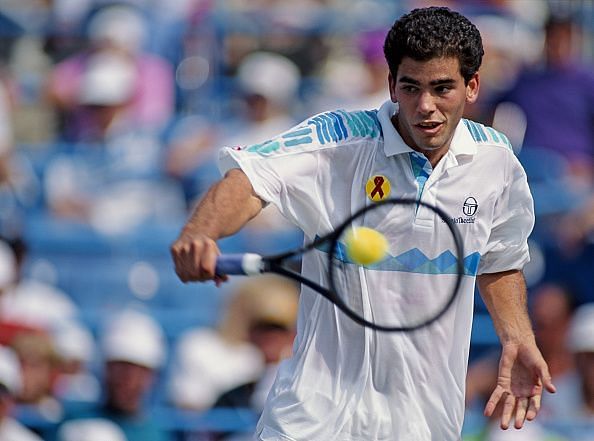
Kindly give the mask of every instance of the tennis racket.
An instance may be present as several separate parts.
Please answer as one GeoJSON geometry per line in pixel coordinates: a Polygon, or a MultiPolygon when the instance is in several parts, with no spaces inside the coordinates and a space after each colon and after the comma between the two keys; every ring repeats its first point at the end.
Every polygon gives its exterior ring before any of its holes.
{"type": "Polygon", "coordinates": [[[372,204],[358,210],[330,232],[297,249],[275,255],[263,256],[254,253],[238,254],[224,254],[218,257],[216,271],[218,275],[245,275],[250,276],[266,273],[274,273],[297,281],[326,298],[358,324],[378,331],[395,332],[408,332],[427,326],[441,318],[453,303],[459,291],[465,271],[462,239],[456,226],[448,215],[440,208],[415,199],[390,198],[372,204]],[[386,238],[387,250],[379,259],[367,264],[357,263],[349,254],[349,235],[359,227],[371,228],[386,238]],[[320,284],[289,268],[294,260],[302,258],[309,253],[313,253],[313,263],[324,268],[320,284]]]}

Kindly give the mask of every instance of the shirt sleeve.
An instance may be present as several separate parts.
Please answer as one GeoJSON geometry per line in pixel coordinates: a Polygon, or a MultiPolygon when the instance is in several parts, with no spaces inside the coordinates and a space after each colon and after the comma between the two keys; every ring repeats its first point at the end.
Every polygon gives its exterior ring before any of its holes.
{"type": "Polygon", "coordinates": [[[266,202],[274,204],[285,217],[307,234],[313,234],[317,229],[321,204],[317,187],[319,162],[322,149],[306,125],[302,124],[264,143],[243,147],[224,147],[219,154],[219,168],[222,174],[233,168],[239,168],[246,174],[258,196],[266,202]]]}
{"type": "Polygon", "coordinates": [[[521,270],[530,259],[528,247],[528,238],[534,226],[534,206],[526,175],[521,165],[511,151],[507,156],[507,183],[495,205],[492,229],[486,246],[482,254],[477,274],[493,273],[511,270],[521,270]]]}

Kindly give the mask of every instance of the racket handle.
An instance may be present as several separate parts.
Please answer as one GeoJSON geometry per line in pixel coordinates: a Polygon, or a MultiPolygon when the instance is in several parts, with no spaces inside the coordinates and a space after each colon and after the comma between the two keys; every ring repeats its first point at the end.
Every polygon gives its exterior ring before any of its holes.
{"type": "Polygon", "coordinates": [[[262,256],[251,253],[245,253],[243,254],[226,254],[220,255],[217,259],[216,270],[216,274],[225,275],[255,275],[263,273],[262,256]]]}

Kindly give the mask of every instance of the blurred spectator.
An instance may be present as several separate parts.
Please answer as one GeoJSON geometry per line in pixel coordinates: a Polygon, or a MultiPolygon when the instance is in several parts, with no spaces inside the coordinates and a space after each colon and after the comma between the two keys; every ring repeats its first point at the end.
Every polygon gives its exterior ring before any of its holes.
{"type": "Polygon", "coordinates": [[[160,133],[172,115],[174,86],[172,68],[168,63],[141,50],[147,30],[143,16],[132,6],[119,5],[103,7],[91,17],[88,31],[93,45],[90,49],[59,64],[50,79],[49,94],[64,114],[65,141],[83,142],[53,156],[46,166],[44,176],[44,194],[50,213],[58,218],[86,223],[105,234],[117,234],[126,233],[146,221],[176,221],[185,215],[185,204],[181,189],[174,183],[162,178],[160,133]]]}
{"type": "Polygon", "coordinates": [[[22,377],[22,386],[16,400],[20,407],[25,408],[26,412],[47,423],[58,423],[63,416],[63,406],[53,395],[53,383],[56,374],[57,360],[55,350],[50,336],[43,332],[27,331],[20,331],[11,341],[10,346],[16,353],[20,361],[22,377]]]}
{"type": "MultiPolygon", "coordinates": [[[[565,255],[572,256],[579,256],[583,251],[585,247],[590,246],[594,241],[594,193],[576,209],[562,217],[559,221],[557,229],[558,243],[565,255]]],[[[594,296],[589,299],[594,301],[594,296]]]]}
{"type": "MultiPolygon", "coordinates": [[[[146,222],[177,222],[186,216],[186,205],[182,191],[176,183],[160,177],[154,169],[158,154],[152,158],[148,150],[146,156],[142,156],[140,152],[121,152],[127,146],[119,144],[94,153],[83,148],[71,154],[64,154],[54,157],[47,167],[44,184],[49,214],[59,221],[70,221],[87,225],[102,234],[115,236],[128,233],[146,222]],[[127,153],[133,153],[127,157],[127,153]]],[[[158,145],[149,143],[141,145],[135,143],[136,147],[142,147],[158,149],[158,145]]]]}
{"type": "Polygon", "coordinates": [[[82,409],[67,416],[67,421],[85,418],[98,418],[110,420],[118,425],[124,433],[128,441],[147,441],[168,440],[167,432],[161,429],[151,415],[151,408],[147,400],[158,372],[166,360],[166,350],[164,336],[159,324],[147,314],[131,309],[121,312],[109,320],[101,335],[101,347],[105,363],[104,380],[105,401],[95,408],[88,410],[82,409]]]}
{"type": "Polygon", "coordinates": [[[97,378],[90,370],[95,350],[94,338],[88,329],[81,324],[73,320],[67,320],[53,327],[52,333],[57,359],[57,375],[53,387],[53,393],[61,402],[98,402],[101,395],[101,387],[97,378]]]}
{"type": "Polygon", "coordinates": [[[255,52],[246,56],[241,62],[238,69],[236,78],[244,101],[244,108],[242,114],[244,121],[243,127],[236,131],[227,133],[224,140],[224,145],[245,145],[263,142],[276,133],[287,130],[295,124],[295,117],[293,113],[296,109],[301,78],[300,72],[297,66],[285,56],[270,52],[255,52]]]}
{"type": "Polygon", "coordinates": [[[166,173],[177,181],[181,183],[187,206],[190,207],[195,201],[219,176],[214,161],[215,152],[221,136],[219,122],[213,122],[204,117],[196,115],[181,117],[175,124],[168,136],[165,166],[166,173]]]}
{"type": "Polygon", "coordinates": [[[337,108],[348,110],[362,110],[375,109],[389,99],[387,92],[388,70],[385,62],[383,47],[386,31],[384,30],[362,32],[342,41],[340,49],[336,48],[328,57],[322,65],[320,70],[321,84],[320,96],[314,99],[315,105],[319,112],[337,108]]]}
{"type": "Polygon", "coordinates": [[[161,176],[159,171],[160,145],[153,140],[140,144],[138,139],[132,138],[103,146],[95,151],[87,146],[79,146],[70,152],[56,155],[47,165],[44,182],[44,189],[48,211],[57,220],[74,222],[88,225],[104,235],[116,235],[125,234],[146,222],[176,222],[186,217],[186,206],[182,190],[176,183],[161,176]]]}
{"type": "MultiPolygon", "coordinates": [[[[535,148],[551,150],[569,163],[568,182],[578,187],[582,186],[591,187],[594,182],[594,131],[591,124],[594,119],[594,72],[591,66],[579,61],[574,48],[580,47],[579,39],[581,36],[578,24],[569,18],[552,16],[545,25],[545,38],[544,65],[531,67],[520,73],[515,85],[498,100],[502,103],[514,103],[525,115],[526,122],[523,148],[528,150],[535,148]]],[[[496,111],[494,124],[505,118],[496,111]]],[[[499,129],[510,129],[500,125],[499,129]]],[[[530,177],[530,169],[526,170],[530,177]]]]}
{"type": "MultiPolygon", "coordinates": [[[[539,27],[531,26],[506,10],[499,10],[487,7],[482,9],[479,5],[473,21],[481,33],[485,52],[481,69],[481,87],[479,100],[465,109],[465,117],[485,123],[490,125],[493,114],[493,101],[497,99],[514,85],[521,71],[528,65],[532,65],[540,60],[543,45],[541,32],[539,27]]],[[[519,135],[512,131],[513,127],[506,127],[506,134],[514,146],[521,147],[524,131],[519,135]]],[[[536,0],[530,4],[535,5],[542,2],[536,0]]]]}
{"type": "Polygon", "coordinates": [[[0,235],[6,236],[16,234],[23,223],[25,210],[34,206],[38,201],[40,190],[39,181],[35,175],[31,163],[15,149],[14,121],[17,119],[13,112],[17,106],[17,86],[0,62],[0,208],[0,235]]]}
{"type": "Polygon", "coordinates": [[[0,323],[5,327],[5,331],[0,341],[6,343],[11,338],[6,326],[13,326],[15,330],[20,328],[50,331],[54,325],[59,324],[64,320],[76,317],[78,313],[78,308],[66,293],[52,285],[25,277],[23,273],[23,265],[26,258],[27,244],[20,238],[14,238],[7,243],[0,239],[0,265],[4,266],[4,279],[0,278],[0,323]],[[49,309],[47,305],[53,305],[49,309]]]}
{"type": "Polygon", "coordinates": [[[63,114],[63,126],[64,138],[69,141],[100,141],[112,135],[111,131],[93,132],[89,128],[106,126],[101,120],[106,116],[101,107],[113,107],[116,100],[122,126],[157,131],[164,127],[172,115],[174,107],[174,90],[173,67],[162,59],[143,50],[148,31],[145,19],[140,11],[129,5],[117,4],[103,7],[92,16],[87,31],[91,46],[88,50],[67,59],[56,66],[47,85],[49,98],[63,114]],[[109,66],[103,66],[93,55],[98,53],[120,58],[109,66]],[[87,89],[91,84],[104,86],[95,90],[87,89]],[[110,98],[106,103],[101,93],[110,98]]]}
{"type": "MultiPolygon", "coordinates": [[[[236,78],[241,97],[239,108],[239,117],[235,120],[231,117],[222,122],[217,123],[195,116],[182,119],[173,130],[169,142],[166,167],[169,174],[183,182],[188,202],[193,201],[207,188],[220,177],[216,166],[216,155],[220,146],[248,145],[263,142],[276,133],[287,130],[296,123],[295,114],[301,77],[298,67],[291,60],[279,54],[268,52],[254,52],[244,58],[238,69],[236,78]]],[[[260,220],[268,219],[273,224],[278,221],[278,217],[263,215],[260,220]]]]}
{"type": "Polygon", "coordinates": [[[251,317],[248,329],[248,340],[261,352],[264,362],[264,369],[259,378],[240,385],[222,394],[215,403],[215,407],[251,409],[258,415],[262,412],[266,399],[274,381],[279,363],[284,359],[291,356],[298,310],[298,290],[294,282],[275,276],[271,276],[252,281],[246,305],[248,309],[244,313],[251,317]]]}
{"type": "Polygon", "coordinates": [[[594,70],[591,64],[580,60],[577,51],[582,45],[582,28],[569,16],[552,15],[545,25],[544,64],[528,68],[521,73],[515,86],[501,98],[495,112],[493,126],[508,133],[513,132],[525,133],[522,149],[518,157],[525,167],[534,197],[535,211],[539,218],[533,236],[543,245],[547,266],[545,277],[556,278],[573,287],[582,297],[581,302],[594,300],[594,289],[589,277],[584,277],[584,269],[592,266],[594,251],[591,242],[591,234],[594,229],[594,93],[594,70]]]}
{"type": "Polygon", "coordinates": [[[21,385],[21,375],[19,362],[15,354],[8,348],[0,345],[0,440],[11,441],[41,441],[41,438],[30,431],[15,419],[11,416],[14,404],[14,397],[20,393],[21,385]]]}
{"type": "MultiPolygon", "coordinates": [[[[266,314],[274,316],[262,300],[270,296],[271,305],[276,305],[278,317],[291,316],[292,294],[290,285],[273,277],[258,277],[244,280],[231,287],[232,291],[223,319],[217,329],[201,328],[190,330],[180,338],[177,344],[169,380],[169,396],[174,405],[179,407],[200,410],[210,408],[221,394],[241,385],[256,381],[261,378],[266,369],[266,361],[261,349],[254,345],[250,338],[257,337],[257,333],[250,335],[251,326],[266,314]]],[[[286,317],[283,323],[288,323],[286,317]]]]}
{"type": "Polygon", "coordinates": [[[243,289],[248,293],[245,299],[247,308],[244,312],[251,319],[248,328],[248,340],[261,352],[265,366],[263,374],[255,381],[246,383],[226,392],[219,398],[217,405],[223,407],[232,407],[251,408],[258,412],[262,411],[266,397],[274,379],[278,365],[283,359],[291,356],[297,318],[298,300],[298,290],[293,282],[276,276],[263,276],[258,280],[248,281],[243,289]]]}
{"type": "MultiPolygon", "coordinates": [[[[574,295],[564,286],[553,283],[546,283],[531,292],[529,303],[529,310],[537,343],[549,367],[549,371],[557,383],[562,383],[561,377],[574,369],[573,358],[567,346],[567,336],[570,322],[574,313],[575,301],[574,295]]],[[[555,398],[552,395],[545,398],[555,398]]]]}
{"type": "Polygon", "coordinates": [[[104,49],[96,51],[85,60],[85,67],[81,75],[76,102],[79,108],[68,116],[65,140],[69,141],[82,142],[101,142],[120,133],[130,130],[131,123],[129,112],[137,81],[138,73],[132,59],[118,52],[104,49]]]}
{"type": "Polygon", "coordinates": [[[363,33],[357,37],[357,46],[369,73],[369,81],[367,90],[364,91],[363,99],[355,110],[379,108],[389,97],[386,91],[386,87],[388,74],[388,68],[386,64],[383,49],[383,44],[387,33],[383,30],[369,31],[363,33]]]}
{"type": "Polygon", "coordinates": [[[568,390],[563,405],[559,407],[556,418],[571,421],[588,421],[591,425],[592,434],[594,431],[594,303],[589,303],[581,306],[576,310],[570,326],[567,343],[575,358],[576,382],[568,390]]]}

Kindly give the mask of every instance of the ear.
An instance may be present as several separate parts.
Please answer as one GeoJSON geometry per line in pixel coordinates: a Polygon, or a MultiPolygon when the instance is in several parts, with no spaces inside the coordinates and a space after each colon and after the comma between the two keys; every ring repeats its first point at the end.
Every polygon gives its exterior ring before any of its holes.
{"type": "Polygon", "coordinates": [[[468,104],[472,104],[476,102],[478,98],[480,86],[480,82],[479,73],[477,72],[471,78],[466,86],[466,101],[468,104]]]}
{"type": "Polygon", "coordinates": [[[396,82],[394,78],[391,73],[390,71],[388,74],[388,80],[390,96],[392,102],[396,103],[398,102],[395,91],[396,91],[396,82]]]}

